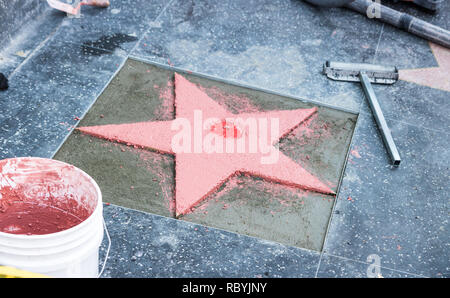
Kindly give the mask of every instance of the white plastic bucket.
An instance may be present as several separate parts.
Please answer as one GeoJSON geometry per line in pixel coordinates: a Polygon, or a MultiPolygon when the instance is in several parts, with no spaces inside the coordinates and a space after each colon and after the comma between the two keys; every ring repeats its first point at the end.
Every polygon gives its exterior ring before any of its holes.
{"type": "MultiPolygon", "coordinates": [[[[0,165],[0,203],[6,201],[6,188],[20,194],[21,200],[18,204],[30,206],[42,206],[63,211],[71,216],[73,212],[78,212],[84,216],[79,224],[63,230],[46,234],[19,234],[20,229],[19,225],[12,224],[10,228],[4,219],[4,223],[10,232],[0,231],[0,264],[54,277],[98,277],[99,247],[103,238],[103,224],[102,195],[97,183],[87,174],[74,166],[58,161],[50,159],[24,157],[1,160],[0,165]],[[3,189],[3,199],[1,195],[3,189]],[[15,235],[10,231],[15,231],[15,235]]],[[[14,203],[9,202],[9,206],[19,206],[14,203]]]]}

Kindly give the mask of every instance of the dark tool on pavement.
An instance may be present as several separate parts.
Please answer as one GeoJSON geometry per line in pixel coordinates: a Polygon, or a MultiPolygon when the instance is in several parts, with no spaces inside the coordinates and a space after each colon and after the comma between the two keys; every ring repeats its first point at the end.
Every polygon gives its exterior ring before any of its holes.
{"type": "Polygon", "coordinates": [[[424,21],[405,13],[400,12],[378,3],[371,0],[305,0],[308,2],[318,6],[333,7],[345,7],[361,13],[367,16],[372,13],[372,17],[381,21],[387,23],[423,38],[446,47],[450,49],[450,31],[424,21]]]}
{"type": "Polygon", "coordinates": [[[317,6],[328,7],[341,7],[355,0],[305,0],[305,1],[317,6]]]}
{"type": "Polygon", "coordinates": [[[0,90],[4,90],[8,89],[8,80],[4,74],[2,73],[0,73],[0,90]]]}
{"type": "Polygon", "coordinates": [[[323,73],[330,79],[341,81],[361,82],[363,89],[372,111],[374,117],[378,126],[388,153],[394,166],[399,166],[401,161],[400,156],[379,104],[373,89],[371,83],[384,84],[394,84],[398,79],[398,69],[395,67],[367,64],[344,63],[327,61],[323,67],[323,73]]]}
{"type": "Polygon", "coordinates": [[[394,2],[400,2],[398,1],[408,2],[412,2],[415,4],[433,12],[437,11],[439,7],[439,5],[445,0],[394,0],[394,2]]]}

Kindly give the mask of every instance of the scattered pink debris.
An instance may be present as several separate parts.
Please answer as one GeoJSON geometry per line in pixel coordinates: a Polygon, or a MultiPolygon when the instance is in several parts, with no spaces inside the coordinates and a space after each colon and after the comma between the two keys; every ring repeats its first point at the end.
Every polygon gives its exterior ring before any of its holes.
{"type": "Polygon", "coordinates": [[[213,99],[221,105],[229,109],[234,112],[243,113],[254,113],[262,111],[258,107],[254,105],[250,99],[244,95],[230,94],[223,92],[220,88],[216,87],[205,88],[199,85],[199,89],[206,93],[213,99]]]}
{"type": "Polygon", "coordinates": [[[200,210],[205,210],[206,209],[208,205],[208,201],[205,201],[205,203],[201,205],[196,209],[200,210]]]}
{"type": "Polygon", "coordinates": [[[332,182],[327,180],[326,183],[330,188],[336,188],[337,185],[336,184],[332,182]]]}
{"type": "Polygon", "coordinates": [[[152,87],[156,90],[159,90],[159,98],[162,99],[162,104],[157,108],[155,112],[155,116],[156,116],[162,120],[172,120],[174,117],[175,96],[174,91],[174,85],[173,81],[170,77],[167,82],[166,86],[162,87],[155,85],[152,87]]]}
{"type": "Polygon", "coordinates": [[[359,149],[358,147],[354,147],[354,149],[350,151],[351,155],[357,158],[361,158],[361,155],[359,153],[358,149],[359,149]]]}
{"type": "Polygon", "coordinates": [[[155,176],[151,181],[158,182],[160,192],[156,192],[155,196],[161,194],[167,208],[171,212],[175,212],[175,199],[173,185],[174,177],[173,172],[169,172],[163,168],[163,164],[167,164],[173,157],[166,154],[162,154],[142,149],[134,149],[139,151],[139,156],[142,163],[137,166],[144,167],[155,176]]]}
{"type": "Polygon", "coordinates": [[[299,137],[303,136],[309,138],[310,138],[314,135],[315,131],[311,126],[316,120],[318,116],[318,114],[315,114],[310,117],[310,118],[306,120],[293,131],[293,132],[295,135],[295,137],[299,137]]]}

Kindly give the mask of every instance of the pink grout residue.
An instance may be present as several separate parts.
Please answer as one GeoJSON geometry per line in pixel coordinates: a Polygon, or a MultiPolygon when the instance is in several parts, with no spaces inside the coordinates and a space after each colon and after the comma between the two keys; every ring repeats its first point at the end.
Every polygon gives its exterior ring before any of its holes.
{"type": "MultiPolygon", "coordinates": [[[[166,207],[171,213],[175,211],[175,206],[173,189],[172,184],[173,186],[174,176],[172,171],[168,171],[161,166],[160,165],[164,163],[169,163],[171,158],[174,158],[169,155],[151,151],[133,146],[122,147],[119,143],[111,142],[106,142],[100,145],[106,148],[113,146],[117,147],[120,146],[120,150],[123,152],[131,152],[139,155],[139,159],[143,162],[136,166],[147,168],[145,169],[150,172],[158,178],[151,179],[155,182],[158,182],[159,187],[160,185],[161,194],[164,200],[166,207]]],[[[159,191],[153,194],[155,195],[159,195],[159,191]]],[[[135,186],[130,186],[131,191],[135,186]]],[[[112,152],[112,150],[108,148],[108,152],[112,152]]],[[[118,168],[124,168],[121,164],[118,168]]]]}
{"type": "MultiPolygon", "coordinates": [[[[158,178],[154,178],[153,181],[158,182],[161,190],[161,194],[164,200],[166,208],[172,213],[175,212],[174,190],[171,186],[173,185],[174,179],[173,172],[167,170],[159,166],[162,163],[168,163],[171,158],[170,156],[158,153],[140,149],[137,149],[140,151],[139,154],[140,159],[144,162],[143,166],[150,172],[154,174],[158,178]]],[[[155,193],[155,195],[159,195],[159,193],[155,193]]]]}
{"type": "Polygon", "coordinates": [[[300,139],[302,144],[307,144],[312,139],[325,139],[333,136],[332,135],[330,129],[330,125],[327,123],[319,122],[317,121],[318,113],[316,113],[309,118],[296,128],[292,132],[288,137],[298,139],[300,139]]]}
{"type": "Polygon", "coordinates": [[[326,185],[333,189],[337,187],[337,184],[332,182],[328,180],[325,182],[326,185]]]}
{"type": "MultiPolygon", "coordinates": [[[[285,185],[262,180],[260,181],[253,181],[250,175],[244,174],[237,174],[229,179],[222,188],[212,195],[197,207],[192,208],[197,214],[206,213],[204,212],[198,212],[207,209],[211,202],[222,205],[221,209],[226,210],[231,207],[230,203],[225,202],[224,196],[228,195],[231,192],[241,189],[252,190],[250,196],[233,203],[235,207],[241,206],[247,204],[249,200],[253,200],[257,198],[260,193],[270,194],[269,202],[277,202],[278,206],[268,211],[273,215],[282,211],[287,207],[291,207],[298,204],[304,205],[304,199],[313,192],[293,187],[286,187],[285,185]],[[252,188],[248,188],[250,184],[252,188]]],[[[324,199],[328,196],[323,195],[324,199]]]]}
{"type": "Polygon", "coordinates": [[[217,102],[221,105],[229,109],[233,112],[240,113],[253,113],[260,112],[260,109],[252,103],[252,101],[247,97],[243,95],[231,94],[227,94],[217,87],[205,88],[199,85],[199,89],[206,93],[217,102]]]}
{"type": "Polygon", "coordinates": [[[159,97],[162,101],[162,104],[157,108],[154,115],[158,117],[162,120],[172,120],[174,117],[175,96],[174,91],[174,85],[173,81],[169,76],[166,86],[161,87],[155,84],[153,88],[159,92],[159,97]]]}
{"type": "Polygon", "coordinates": [[[356,146],[355,145],[354,150],[353,148],[350,152],[350,154],[353,156],[357,158],[361,158],[361,156],[358,150],[360,149],[356,146]]]}

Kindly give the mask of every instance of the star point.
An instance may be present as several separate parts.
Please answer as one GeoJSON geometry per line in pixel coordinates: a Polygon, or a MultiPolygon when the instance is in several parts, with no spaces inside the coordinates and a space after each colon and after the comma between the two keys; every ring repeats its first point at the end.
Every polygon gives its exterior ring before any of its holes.
{"type": "Polygon", "coordinates": [[[429,87],[438,89],[450,92],[450,50],[442,46],[433,43],[429,43],[432,51],[439,66],[435,67],[412,69],[408,69],[400,70],[399,73],[400,79],[406,81],[429,87]]]}

